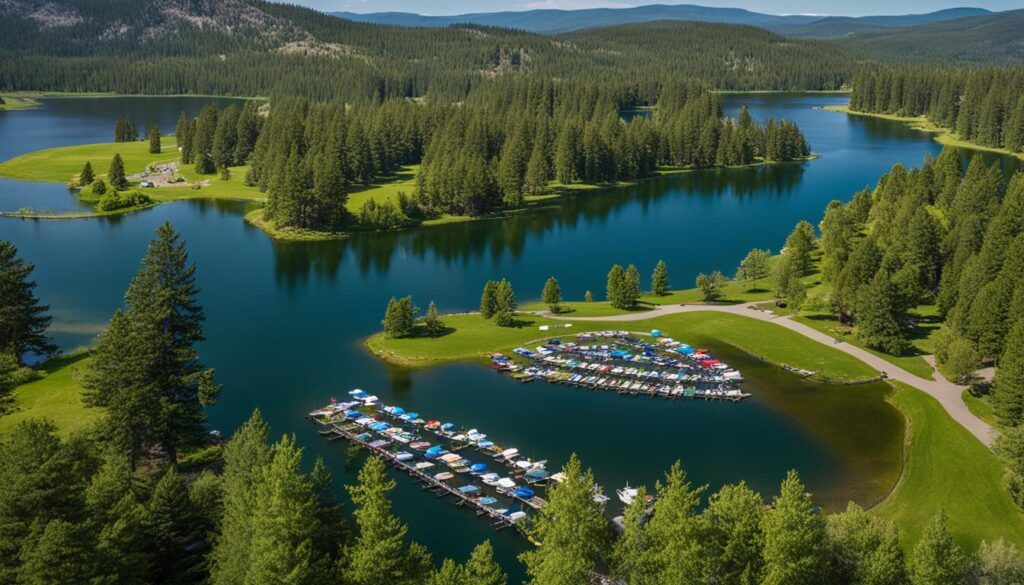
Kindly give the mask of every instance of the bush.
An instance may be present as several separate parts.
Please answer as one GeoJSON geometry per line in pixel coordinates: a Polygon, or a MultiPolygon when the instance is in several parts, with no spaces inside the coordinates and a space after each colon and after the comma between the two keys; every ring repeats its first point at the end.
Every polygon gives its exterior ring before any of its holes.
{"type": "Polygon", "coordinates": [[[151,199],[146,195],[140,192],[136,191],[128,193],[122,193],[117,191],[113,191],[108,194],[103,196],[97,204],[97,209],[101,211],[111,211],[145,205],[151,203],[151,199]]]}
{"type": "Polygon", "coordinates": [[[378,204],[375,200],[371,198],[364,205],[360,211],[359,216],[359,221],[363,226],[374,229],[386,230],[387,229],[395,229],[407,226],[412,223],[409,219],[399,208],[393,201],[386,201],[378,204]]]}
{"type": "Polygon", "coordinates": [[[104,195],[107,191],[107,187],[105,181],[98,179],[93,182],[91,186],[92,194],[100,196],[104,195]]]}

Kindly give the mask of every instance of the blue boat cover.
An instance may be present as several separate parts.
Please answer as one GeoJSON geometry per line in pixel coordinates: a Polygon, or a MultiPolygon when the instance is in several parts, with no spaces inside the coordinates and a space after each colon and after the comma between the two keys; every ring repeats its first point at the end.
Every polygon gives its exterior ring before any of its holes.
{"type": "Polygon", "coordinates": [[[513,495],[522,498],[529,498],[533,496],[535,492],[531,489],[526,487],[519,487],[513,491],[513,495]]]}
{"type": "Polygon", "coordinates": [[[426,450],[425,454],[439,454],[443,452],[444,451],[443,447],[439,446],[440,445],[435,445],[426,450]]]}
{"type": "Polygon", "coordinates": [[[407,416],[409,420],[413,420],[419,417],[419,414],[415,412],[410,412],[405,416],[407,416]]]}
{"type": "Polygon", "coordinates": [[[470,466],[470,470],[474,472],[481,472],[486,470],[487,469],[487,465],[483,463],[476,463],[478,464],[473,464],[470,466]]]}
{"type": "Polygon", "coordinates": [[[396,406],[397,407],[393,407],[391,413],[396,416],[399,416],[405,413],[404,409],[396,406]]]}
{"type": "Polygon", "coordinates": [[[453,423],[443,423],[440,428],[443,430],[450,430],[455,427],[453,423]]]}
{"type": "Polygon", "coordinates": [[[466,485],[458,488],[460,492],[465,493],[472,493],[478,491],[480,491],[481,487],[474,485],[466,485]]]}

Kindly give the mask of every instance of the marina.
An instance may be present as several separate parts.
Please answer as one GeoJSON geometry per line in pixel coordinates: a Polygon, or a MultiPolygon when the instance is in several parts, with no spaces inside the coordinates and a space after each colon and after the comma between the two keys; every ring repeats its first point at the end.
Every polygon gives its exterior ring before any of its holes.
{"type": "MultiPolygon", "coordinates": [[[[400,407],[381,404],[378,397],[359,389],[349,392],[350,400],[340,403],[333,399],[331,403],[307,414],[307,419],[326,427],[318,433],[329,441],[343,439],[380,457],[393,468],[414,478],[428,491],[440,498],[452,496],[457,506],[471,508],[478,517],[486,518],[495,530],[513,528],[535,545],[540,544],[531,534],[532,521],[530,514],[541,513],[547,502],[536,492],[561,479],[561,473],[549,474],[544,460],[536,461],[520,453],[516,447],[501,447],[477,429],[464,429],[452,423],[425,419],[400,407]]],[[[594,501],[602,503],[608,499],[597,491],[594,501]]]]}
{"type": "Polygon", "coordinates": [[[622,395],[655,397],[659,396],[669,400],[688,399],[723,400],[737,402],[751,395],[738,388],[743,379],[741,373],[713,357],[707,349],[697,348],[663,336],[656,330],[650,333],[655,342],[646,342],[628,331],[607,331],[577,334],[574,341],[564,342],[555,338],[532,350],[521,347],[514,350],[515,357],[497,353],[491,356],[492,368],[499,372],[506,372],[522,382],[542,381],[596,390],[614,391],[622,395]]]}

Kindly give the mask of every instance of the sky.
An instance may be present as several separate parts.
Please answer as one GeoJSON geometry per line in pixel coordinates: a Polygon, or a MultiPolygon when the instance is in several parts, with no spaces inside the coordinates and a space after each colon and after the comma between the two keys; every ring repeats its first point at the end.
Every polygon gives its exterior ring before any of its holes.
{"type": "Polygon", "coordinates": [[[1024,8],[1024,0],[901,0],[897,2],[890,0],[860,0],[853,2],[845,0],[600,0],[353,0],[289,0],[324,11],[348,11],[360,13],[394,11],[433,15],[439,15],[544,8],[573,9],[602,7],[609,8],[621,8],[649,4],[693,4],[705,6],[734,7],[770,14],[818,14],[856,16],[886,14],[924,13],[951,7],[964,6],[978,7],[996,11],[1024,8]]]}

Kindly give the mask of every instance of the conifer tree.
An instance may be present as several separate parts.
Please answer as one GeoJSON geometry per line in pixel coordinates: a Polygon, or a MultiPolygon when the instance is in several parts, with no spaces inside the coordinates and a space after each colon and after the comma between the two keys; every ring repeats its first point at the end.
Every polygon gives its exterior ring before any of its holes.
{"type": "Polygon", "coordinates": [[[615,264],[608,273],[606,289],[606,298],[613,307],[623,309],[628,307],[624,289],[625,285],[625,272],[620,265],[615,264]]]}
{"type": "Polygon", "coordinates": [[[966,576],[969,560],[953,540],[948,527],[948,519],[945,513],[940,511],[927,525],[910,558],[908,569],[911,585],[960,585],[966,576]]]}
{"type": "Polygon", "coordinates": [[[272,461],[265,467],[256,487],[255,506],[252,512],[252,537],[249,557],[250,563],[244,583],[278,583],[285,582],[303,584],[316,582],[316,560],[313,556],[314,539],[319,530],[316,512],[316,502],[310,479],[301,472],[302,450],[296,447],[294,437],[287,436],[274,446],[272,461]]]}
{"type": "Polygon", "coordinates": [[[175,134],[175,139],[180,155],[181,164],[192,164],[194,159],[194,133],[195,125],[194,120],[190,120],[183,111],[179,117],[176,127],[175,134]]]}
{"type": "Polygon", "coordinates": [[[516,298],[510,282],[503,277],[497,284],[495,291],[496,307],[497,312],[504,312],[511,315],[517,308],[516,298]]]}
{"type": "Polygon", "coordinates": [[[804,276],[809,274],[812,262],[811,253],[815,247],[815,235],[813,226],[808,221],[800,221],[787,238],[785,245],[784,254],[792,257],[795,264],[795,268],[800,276],[804,276]]]}
{"type": "Polygon", "coordinates": [[[358,585],[370,585],[381,583],[400,585],[418,585],[424,581],[430,569],[429,561],[424,566],[422,549],[406,544],[407,527],[393,514],[388,494],[395,486],[395,482],[387,476],[384,461],[377,457],[369,457],[359,473],[357,485],[347,487],[355,507],[354,513],[358,534],[347,554],[345,565],[345,581],[358,585]]]}
{"type": "Polygon", "coordinates": [[[760,495],[742,482],[734,485],[727,485],[711,496],[707,507],[701,516],[706,526],[706,542],[709,549],[718,553],[709,555],[705,565],[707,578],[723,585],[756,585],[761,582],[764,565],[762,557],[764,542],[762,530],[762,520],[765,510],[764,501],[760,495]]]}
{"type": "Polygon", "coordinates": [[[584,302],[593,302],[593,296],[590,290],[586,290],[584,296],[584,302]]]}
{"type": "Polygon", "coordinates": [[[533,585],[575,585],[588,582],[590,573],[607,552],[609,547],[609,536],[608,525],[601,508],[593,499],[594,481],[592,471],[584,471],[578,458],[573,454],[563,469],[565,479],[549,489],[549,498],[545,514],[540,516],[536,525],[536,533],[542,544],[539,548],[526,552],[520,556],[533,585]]]}
{"type": "Polygon", "coordinates": [[[705,486],[692,488],[680,463],[676,461],[665,475],[664,483],[658,482],[655,512],[647,527],[647,535],[654,547],[650,558],[659,583],[698,583],[704,573],[703,561],[702,526],[697,511],[705,486]]]}
{"type": "Polygon", "coordinates": [[[79,180],[78,182],[79,186],[83,187],[91,185],[95,179],[95,175],[92,167],[91,162],[87,161],[79,175],[79,180]]]}
{"type": "Polygon", "coordinates": [[[481,298],[480,313],[485,319],[489,319],[494,316],[498,309],[497,292],[498,282],[489,279],[484,285],[481,298]]]}
{"type": "Polygon", "coordinates": [[[639,300],[640,296],[640,276],[635,264],[630,264],[627,268],[624,275],[622,288],[621,299],[625,306],[630,308],[635,306],[639,300]]]}
{"type": "Polygon", "coordinates": [[[1024,419],[1024,319],[1020,319],[1011,329],[1007,337],[1004,352],[1000,359],[1000,366],[996,371],[993,388],[993,406],[995,413],[1003,425],[1010,427],[1019,425],[1024,419]]]}
{"type": "Polygon", "coordinates": [[[152,154],[159,154],[161,151],[161,136],[159,126],[152,122],[147,129],[147,139],[149,143],[149,152],[152,154]]]}
{"type": "Polygon", "coordinates": [[[666,264],[663,260],[659,260],[656,265],[652,274],[651,280],[652,284],[652,292],[656,295],[661,296],[667,294],[670,288],[668,269],[666,264]]]}
{"type": "Polygon", "coordinates": [[[550,172],[545,146],[542,139],[536,138],[534,142],[531,154],[526,168],[525,183],[524,187],[527,194],[532,195],[539,195],[547,188],[550,172]]]}
{"type": "Polygon", "coordinates": [[[431,573],[431,574],[425,585],[465,585],[468,581],[465,573],[465,569],[451,559],[445,558],[439,568],[431,573]]]}
{"type": "Polygon", "coordinates": [[[764,537],[764,548],[763,557],[765,564],[764,585],[814,585],[825,582],[824,535],[824,522],[816,512],[810,496],[794,471],[790,471],[781,486],[780,495],[775,498],[773,505],[764,515],[762,526],[764,537]]]}
{"type": "Polygon", "coordinates": [[[551,312],[555,313],[559,312],[562,299],[560,285],[553,275],[546,282],[542,291],[542,301],[549,306],[551,312]]]}
{"type": "Polygon", "coordinates": [[[431,301],[428,306],[428,309],[423,321],[424,330],[427,335],[431,337],[434,337],[438,335],[444,330],[444,326],[438,316],[438,312],[435,302],[431,301]]]}
{"type": "Polygon", "coordinates": [[[150,442],[159,444],[173,463],[180,448],[196,443],[204,434],[205,406],[213,404],[220,389],[213,381],[214,371],[201,366],[195,344],[204,339],[202,328],[204,312],[196,300],[195,265],[190,264],[185,244],[168,222],[159,227],[125,296],[126,312],[116,312],[109,329],[100,338],[86,382],[88,403],[106,407],[105,433],[133,460],[150,442]]]}
{"type": "Polygon", "coordinates": [[[900,585],[906,583],[904,560],[895,525],[871,516],[851,501],[845,512],[833,514],[827,517],[826,531],[827,541],[833,574],[832,578],[845,583],[869,583],[881,585],[900,585]]]}
{"type": "Polygon", "coordinates": [[[464,568],[467,581],[467,585],[508,585],[508,577],[501,567],[493,558],[493,548],[489,540],[485,540],[474,548],[464,568]]]}
{"type": "Polygon", "coordinates": [[[82,528],[61,519],[55,519],[47,523],[41,533],[26,544],[21,554],[17,583],[21,585],[76,585],[89,580],[93,573],[93,559],[90,553],[87,536],[82,528]]]}
{"type": "Polygon", "coordinates": [[[983,541],[980,546],[977,555],[977,561],[972,571],[972,578],[980,585],[1007,585],[1024,582],[1024,562],[1017,547],[1000,537],[999,539],[991,543],[983,541]]]}
{"type": "Polygon", "coordinates": [[[151,576],[152,582],[165,582],[187,572],[190,564],[198,560],[186,551],[187,546],[194,543],[199,536],[196,532],[197,519],[193,515],[187,487],[174,466],[170,466],[157,483],[147,505],[147,526],[152,544],[153,554],[151,576]]]}
{"type": "Polygon", "coordinates": [[[209,174],[215,171],[214,159],[212,154],[214,139],[217,127],[218,113],[216,106],[208,103],[202,110],[195,124],[192,139],[192,152],[195,163],[195,172],[199,174],[209,174]]]}
{"type": "Polygon", "coordinates": [[[395,338],[409,336],[414,330],[416,315],[420,310],[413,304],[411,296],[407,296],[400,299],[390,298],[382,324],[386,336],[395,338]]]}
{"type": "Polygon", "coordinates": [[[115,455],[108,458],[93,476],[85,492],[85,505],[89,517],[88,530],[95,535],[96,582],[141,585],[147,582],[151,571],[151,557],[149,515],[146,507],[140,503],[133,484],[134,479],[126,457],[115,455]]]}
{"type": "Polygon", "coordinates": [[[110,165],[107,176],[107,180],[113,188],[118,190],[126,188],[129,185],[125,174],[125,169],[123,161],[119,153],[116,153],[113,158],[110,165]]]}
{"type": "Polygon", "coordinates": [[[25,353],[31,352],[44,357],[55,353],[57,348],[46,334],[51,319],[48,315],[49,307],[40,303],[34,292],[37,283],[29,280],[34,269],[34,265],[19,258],[17,249],[10,241],[0,240],[0,352],[8,353],[20,364],[25,353]]]}
{"type": "Polygon", "coordinates": [[[231,438],[224,447],[223,498],[224,510],[220,526],[220,535],[213,548],[210,558],[210,580],[213,585],[240,585],[244,583],[251,563],[253,530],[253,511],[257,505],[257,487],[263,476],[263,470],[271,461],[271,451],[267,442],[268,428],[257,409],[251,417],[231,438]]]}
{"type": "Polygon", "coordinates": [[[858,336],[866,345],[893,355],[901,355],[909,345],[902,323],[904,317],[895,288],[888,275],[884,270],[880,270],[868,286],[862,289],[856,308],[858,336]]]}

